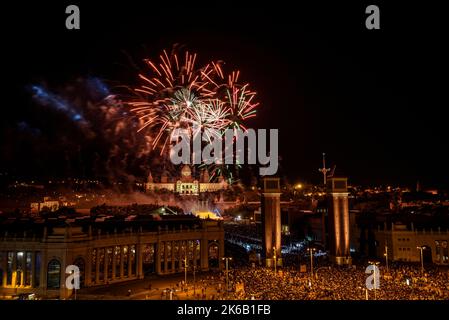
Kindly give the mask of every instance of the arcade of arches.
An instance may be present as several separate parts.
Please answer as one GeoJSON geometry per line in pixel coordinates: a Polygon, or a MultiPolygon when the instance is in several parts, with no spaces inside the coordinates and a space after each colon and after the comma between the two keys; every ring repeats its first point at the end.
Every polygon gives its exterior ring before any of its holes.
{"type": "Polygon", "coordinates": [[[64,297],[71,294],[64,290],[66,276],[65,271],[67,266],[72,264],[78,266],[80,270],[80,283],[82,287],[100,285],[143,278],[150,273],[165,274],[184,272],[186,261],[188,270],[208,270],[221,267],[220,260],[224,253],[224,232],[221,222],[209,222],[207,227],[195,230],[180,230],[152,232],[142,232],[97,236],[85,241],[72,242],[66,236],[62,243],[53,243],[48,241],[24,242],[3,241],[0,245],[0,295],[6,295],[11,293],[34,292],[48,296],[64,297]]]}

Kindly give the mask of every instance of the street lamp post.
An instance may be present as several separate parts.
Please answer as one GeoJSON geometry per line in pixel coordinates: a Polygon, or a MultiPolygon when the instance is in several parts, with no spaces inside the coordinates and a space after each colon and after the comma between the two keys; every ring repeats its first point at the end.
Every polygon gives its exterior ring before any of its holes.
{"type": "Polygon", "coordinates": [[[196,270],[196,265],[194,265],[193,268],[194,286],[194,296],[196,293],[196,278],[195,274],[196,270]]]}
{"type": "Polygon", "coordinates": [[[273,248],[274,254],[273,258],[274,260],[274,272],[276,276],[277,273],[277,260],[276,251],[276,247],[273,248]]]}
{"type": "Polygon", "coordinates": [[[187,256],[186,254],[184,258],[184,262],[185,278],[185,285],[187,289],[187,266],[188,268],[187,263],[187,256]]]}
{"type": "Polygon", "coordinates": [[[423,246],[418,246],[417,249],[420,250],[420,254],[421,268],[421,273],[424,274],[424,270],[423,255],[423,250],[427,249],[423,246]]]}
{"type": "Polygon", "coordinates": [[[387,273],[389,272],[388,257],[388,246],[386,243],[385,247],[385,251],[384,255],[386,260],[386,267],[387,273]]]}
{"type": "Polygon", "coordinates": [[[311,275],[311,280],[313,280],[313,252],[317,251],[316,250],[315,248],[308,248],[307,250],[309,251],[310,255],[310,265],[311,271],[310,269],[311,275]]]}
{"type": "Polygon", "coordinates": [[[233,261],[232,260],[232,257],[224,257],[221,259],[225,261],[226,275],[226,294],[228,294],[229,288],[229,260],[233,261]]]}

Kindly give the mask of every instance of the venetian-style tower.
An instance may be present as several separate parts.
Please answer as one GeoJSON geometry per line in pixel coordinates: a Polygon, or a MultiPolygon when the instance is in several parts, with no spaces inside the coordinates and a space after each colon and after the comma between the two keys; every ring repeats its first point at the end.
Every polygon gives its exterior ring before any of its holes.
{"type": "Polygon", "coordinates": [[[281,250],[281,223],[280,200],[281,191],[280,190],[280,178],[267,177],[263,179],[263,188],[261,198],[261,202],[262,224],[264,228],[263,241],[263,250],[266,262],[266,266],[269,267],[274,266],[274,259],[276,259],[276,265],[282,265],[281,250]]]}
{"type": "Polygon", "coordinates": [[[327,181],[327,195],[329,203],[328,217],[329,227],[329,247],[331,259],[338,264],[351,264],[350,249],[350,232],[348,199],[347,184],[347,178],[330,177],[327,181]]]}

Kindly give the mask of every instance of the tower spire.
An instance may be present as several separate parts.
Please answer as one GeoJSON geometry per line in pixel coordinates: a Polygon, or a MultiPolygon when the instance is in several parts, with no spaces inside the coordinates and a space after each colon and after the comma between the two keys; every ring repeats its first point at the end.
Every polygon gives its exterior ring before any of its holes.
{"type": "Polygon", "coordinates": [[[331,170],[328,168],[326,168],[325,157],[325,153],[322,153],[323,161],[323,167],[319,169],[319,173],[320,171],[323,175],[323,182],[325,186],[327,182],[327,173],[331,170]]]}

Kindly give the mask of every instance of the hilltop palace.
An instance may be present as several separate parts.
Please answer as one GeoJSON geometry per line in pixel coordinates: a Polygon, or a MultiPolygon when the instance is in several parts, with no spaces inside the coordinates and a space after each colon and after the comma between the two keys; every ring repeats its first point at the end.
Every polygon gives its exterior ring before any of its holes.
{"type": "Polygon", "coordinates": [[[145,191],[148,192],[165,189],[169,191],[183,195],[199,195],[199,193],[208,192],[214,192],[226,189],[229,186],[223,176],[218,177],[218,182],[209,182],[210,178],[207,170],[203,170],[199,182],[192,174],[190,166],[184,165],[181,171],[181,177],[178,177],[177,180],[170,178],[165,170],[160,177],[160,182],[155,182],[150,171],[147,182],[145,185],[145,191]]]}

